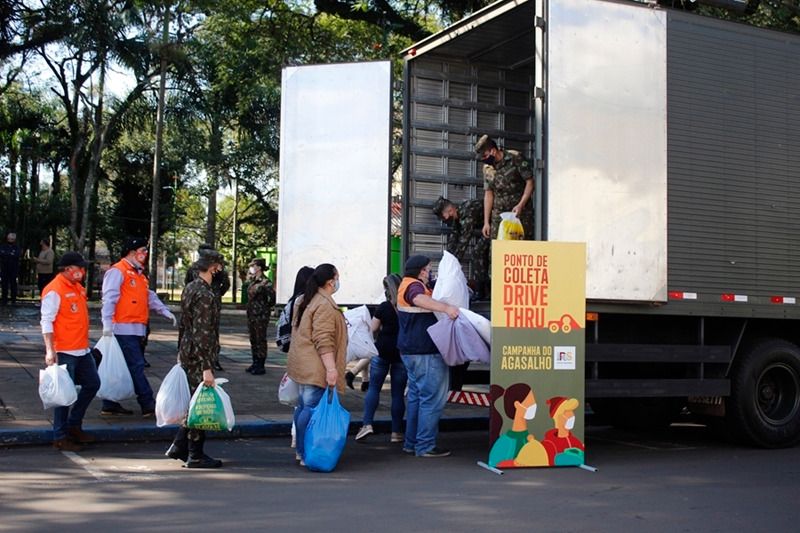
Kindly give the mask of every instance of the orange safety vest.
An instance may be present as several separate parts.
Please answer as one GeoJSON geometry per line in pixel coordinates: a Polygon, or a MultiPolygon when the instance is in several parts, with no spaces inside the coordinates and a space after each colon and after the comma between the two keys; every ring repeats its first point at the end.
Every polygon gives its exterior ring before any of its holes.
{"type": "Polygon", "coordinates": [[[120,289],[120,296],[116,306],[113,318],[113,323],[128,323],[147,324],[149,319],[149,287],[147,277],[136,269],[125,260],[121,260],[111,267],[116,268],[123,274],[123,280],[120,289]]]}
{"type": "MultiPolygon", "coordinates": [[[[417,310],[411,312],[425,312],[430,313],[432,312],[421,308],[416,308],[411,302],[407,302],[405,298],[405,292],[410,285],[414,283],[422,283],[418,278],[404,277],[401,282],[400,286],[398,288],[398,301],[397,305],[407,308],[413,308],[417,310]]],[[[424,286],[425,294],[431,297],[432,291],[424,286]]]]}
{"type": "Polygon", "coordinates": [[[61,274],[57,274],[55,278],[42,290],[42,298],[46,297],[50,292],[56,292],[60,297],[59,309],[53,323],[53,334],[54,348],[56,352],[78,351],[89,348],[89,316],[87,302],[88,298],[85,289],[81,284],[71,282],[61,274]]]}

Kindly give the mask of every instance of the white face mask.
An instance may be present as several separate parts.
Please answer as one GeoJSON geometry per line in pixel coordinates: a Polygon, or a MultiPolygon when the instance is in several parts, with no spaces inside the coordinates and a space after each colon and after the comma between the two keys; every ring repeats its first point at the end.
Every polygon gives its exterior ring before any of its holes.
{"type": "Polygon", "coordinates": [[[532,406],[526,408],[526,413],[525,411],[524,418],[527,420],[531,420],[535,417],[537,408],[537,404],[533,404],[532,406]]]}
{"type": "Polygon", "coordinates": [[[251,275],[255,275],[256,271],[256,268],[254,267],[250,267],[249,270],[249,274],[251,275]]]}
{"type": "Polygon", "coordinates": [[[573,417],[568,418],[565,424],[565,428],[569,430],[573,429],[575,422],[575,416],[571,416],[573,417]]]}

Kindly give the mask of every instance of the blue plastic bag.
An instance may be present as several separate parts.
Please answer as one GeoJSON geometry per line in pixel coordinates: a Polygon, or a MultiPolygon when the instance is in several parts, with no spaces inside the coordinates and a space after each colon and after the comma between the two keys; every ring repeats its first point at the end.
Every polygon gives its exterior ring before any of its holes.
{"type": "Polygon", "coordinates": [[[309,470],[324,472],[330,472],[335,468],[343,450],[346,440],[350,417],[350,413],[340,405],[336,389],[332,387],[327,387],[318,405],[311,409],[312,414],[306,430],[304,443],[305,447],[305,455],[304,462],[309,470]]]}

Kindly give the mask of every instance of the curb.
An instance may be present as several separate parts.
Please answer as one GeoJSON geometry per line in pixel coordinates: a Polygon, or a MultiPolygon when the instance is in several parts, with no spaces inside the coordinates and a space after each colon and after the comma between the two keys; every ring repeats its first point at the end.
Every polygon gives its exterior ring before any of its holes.
{"type": "MultiPolygon", "coordinates": [[[[177,425],[160,427],[143,426],[137,427],[126,427],[122,426],[83,428],[97,438],[97,442],[167,441],[174,439],[177,425]]],[[[282,437],[291,435],[291,422],[266,422],[248,422],[235,425],[232,431],[208,431],[208,437],[214,439],[260,438],[269,437],[282,437]]],[[[52,428],[38,428],[26,430],[0,430],[0,446],[51,444],[53,439],[52,428]]],[[[475,417],[454,417],[442,418],[439,425],[440,431],[456,431],[489,430],[489,416],[475,417]]],[[[377,433],[389,433],[391,429],[391,419],[375,420],[373,425],[377,433]]],[[[348,434],[356,434],[361,426],[361,420],[350,422],[348,434]]]]}

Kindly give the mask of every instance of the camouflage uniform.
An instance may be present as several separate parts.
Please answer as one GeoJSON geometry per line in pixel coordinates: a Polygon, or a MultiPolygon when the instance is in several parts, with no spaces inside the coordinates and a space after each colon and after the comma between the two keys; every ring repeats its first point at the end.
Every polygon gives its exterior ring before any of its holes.
{"type": "Polygon", "coordinates": [[[472,257],[475,279],[478,283],[488,281],[489,277],[490,255],[490,240],[483,237],[482,232],[484,213],[484,203],[482,198],[463,201],[457,209],[458,217],[453,221],[452,232],[448,240],[447,251],[452,254],[461,262],[467,248],[474,236],[475,240],[475,246],[472,252],[472,257]]]}
{"type": "MultiPolygon", "coordinates": [[[[533,173],[530,163],[518,152],[514,150],[504,150],[502,159],[496,161],[491,165],[495,173],[484,171],[484,189],[494,191],[494,201],[491,216],[491,238],[496,239],[501,221],[500,214],[504,212],[510,212],[520,201],[523,195],[527,180],[534,179],[533,173]]],[[[534,230],[533,197],[526,204],[518,216],[522,223],[526,240],[534,240],[534,230]]]]}
{"type": "MultiPolygon", "coordinates": [[[[219,350],[219,312],[216,296],[209,285],[201,277],[190,283],[184,288],[181,299],[181,319],[179,329],[179,336],[178,359],[182,367],[186,372],[192,394],[203,380],[203,370],[212,369],[216,361],[219,350]]],[[[204,432],[200,430],[189,429],[188,438],[195,441],[200,440],[204,432]]],[[[181,425],[186,428],[187,416],[181,425]]]]}
{"type": "MultiPolygon", "coordinates": [[[[216,314],[217,318],[216,326],[216,330],[219,331],[222,305],[221,304],[221,298],[227,292],[231,285],[228,273],[224,271],[219,271],[212,277],[212,281],[210,287],[215,297],[216,314]]],[[[198,278],[198,271],[195,264],[192,264],[187,271],[185,279],[185,287],[198,278]]],[[[220,261],[224,264],[224,260],[218,252],[207,250],[201,250],[201,256],[211,253],[216,255],[220,261]]],[[[218,366],[219,352],[218,349],[215,360],[214,365],[219,370],[223,369],[218,366]]]]}
{"type": "Polygon", "coordinates": [[[251,280],[247,288],[247,317],[253,364],[252,369],[263,369],[267,356],[267,330],[275,301],[275,293],[272,282],[261,273],[259,277],[251,280]]]}

